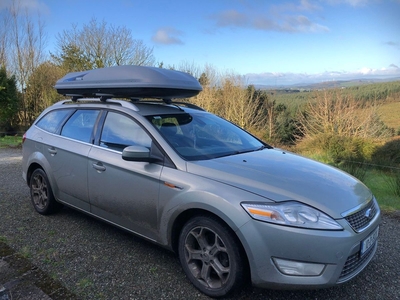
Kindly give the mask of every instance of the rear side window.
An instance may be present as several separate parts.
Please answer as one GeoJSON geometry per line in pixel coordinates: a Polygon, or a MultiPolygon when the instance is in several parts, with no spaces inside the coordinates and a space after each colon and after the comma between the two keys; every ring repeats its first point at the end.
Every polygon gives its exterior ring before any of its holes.
{"type": "Polygon", "coordinates": [[[57,133],[57,132],[61,125],[67,117],[71,114],[73,110],[69,109],[65,109],[61,110],[55,110],[51,111],[48,113],[37,122],[36,125],[37,126],[42,129],[51,133],[57,133]]]}
{"type": "Polygon", "coordinates": [[[81,141],[85,142],[90,143],[90,139],[92,135],[93,128],[100,111],[98,110],[77,110],[69,119],[63,127],[60,135],[81,141]]]}

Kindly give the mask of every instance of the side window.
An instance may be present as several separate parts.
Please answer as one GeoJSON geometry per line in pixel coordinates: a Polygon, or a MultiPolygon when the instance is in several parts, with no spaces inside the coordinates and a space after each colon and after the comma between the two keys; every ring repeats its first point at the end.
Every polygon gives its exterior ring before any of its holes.
{"type": "Polygon", "coordinates": [[[101,136],[100,141],[100,146],[118,151],[122,151],[125,147],[130,146],[143,146],[149,148],[151,147],[151,139],[145,131],[132,119],[124,115],[112,112],[109,112],[106,117],[101,136]]]}
{"type": "Polygon", "coordinates": [[[56,133],[64,120],[71,114],[73,110],[69,109],[64,109],[60,110],[55,110],[51,111],[48,113],[37,122],[36,125],[37,126],[42,129],[51,133],[56,133]]]}
{"type": "Polygon", "coordinates": [[[63,127],[60,135],[81,141],[89,143],[95,122],[99,113],[99,110],[77,110],[69,119],[63,127]]]}

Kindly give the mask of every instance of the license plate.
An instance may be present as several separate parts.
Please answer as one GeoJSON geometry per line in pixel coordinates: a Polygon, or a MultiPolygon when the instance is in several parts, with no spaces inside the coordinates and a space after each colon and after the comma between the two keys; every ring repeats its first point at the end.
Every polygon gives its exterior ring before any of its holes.
{"type": "Polygon", "coordinates": [[[366,239],[361,242],[361,255],[362,255],[369,249],[373,246],[376,241],[378,237],[379,231],[379,227],[377,227],[366,239]]]}

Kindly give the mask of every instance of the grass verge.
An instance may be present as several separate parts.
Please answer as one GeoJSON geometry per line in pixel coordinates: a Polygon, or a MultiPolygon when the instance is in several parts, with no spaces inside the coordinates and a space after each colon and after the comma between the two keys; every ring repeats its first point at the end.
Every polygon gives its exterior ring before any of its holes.
{"type": "Polygon", "coordinates": [[[308,153],[303,155],[324,163],[332,165],[354,176],[364,183],[372,192],[375,196],[382,210],[387,212],[400,211],[400,170],[394,171],[390,171],[389,169],[375,168],[367,164],[359,163],[343,163],[335,164],[329,161],[329,158],[322,152],[317,152],[312,154],[308,153]]]}
{"type": "Polygon", "coordinates": [[[10,147],[15,148],[21,146],[22,142],[22,137],[18,135],[14,135],[16,136],[0,136],[0,148],[6,148],[10,147]]]}
{"type": "Polygon", "coordinates": [[[393,211],[400,210],[400,196],[399,191],[400,177],[400,173],[389,173],[378,170],[371,170],[367,172],[364,182],[371,190],[374,194],[377,199],[380,206],[382,210],[387,211],[393,211]]]}

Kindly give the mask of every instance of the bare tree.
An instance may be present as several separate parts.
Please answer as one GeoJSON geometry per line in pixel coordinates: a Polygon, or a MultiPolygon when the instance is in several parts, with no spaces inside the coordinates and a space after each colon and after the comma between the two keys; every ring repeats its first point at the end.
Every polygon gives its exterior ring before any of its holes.
{"type": "MultiPolygon", "coordinates": [[[[2,59],[7,66],[7,71],[15,75],[17,82],[17,88],[21,91],[23,96],[26,88],[29,76],[34,72],[37,67],[45,58],[44,50],[46,39],[44,31],[44,24],[40,18],[40,14],[37,15],[37,21],[34,21],[31,11],[21,6],[21,2],[14,0],[3,12],[5,17],[2,22],[6,26],[0,32],[2,38],[0,54],[2,59]]],[[[20,116],[20,120],[24,125],[28,125],[28,107],[24,97],[22,98],[22,111],[20,116]]]]}
{"type": "MultiPolygon", "coordinates": [[[[153,66],[155,62],[153,54],[153,49],[148,47],[140,40],[133,39],[131,31],[125,27],[116,27],[108,25],[106,21],[99,22],[93,17],[88,24],[85,24],[80,30],[75,24],[71,30],[65,30],[57,36],[57,44],[58,52],[52,55],[56,62],[60,65],[66,65],[63,60],[67,59],[69,61],[68,65],[73,61],[77,62],[77,66],[68,66],[74,70],[80,66],[91,66],[91,68],[97,68],[108,67],[118,65],[142,65],[153,66]],[[75,49],[67,53],[66,49],[75,49]]],[[[71,72],[71,69],[66,70],[71,72]]]]}
{"type": "Polygon", "coordinates": [[[10,46],[9,44],[10,42],[10,27],[11,23],[10,16],[9,12],[6,10],[4,10],[0,12],[0,67],[3,67],[7,69],[9,63],[8,50],[10,46]]]}
{"type": "Polygon", "coordinates": [[[341,136],[369,138],[377,138],[390,136],[390,132],[380,119],[377,110],[378,106],[373,103],[366,105],[360,101],[358,101],[349,95],[343,93],[338,90],[316,92],[314,101],[310,101],[307,105],[304,112],[299,117],[299,121],[300,129],[304,137],[314,137],[320,134],[327,134],[341,136]]]}
{"type": "Polygon", "coordinates": [[[268,107],[265,102],[264,95],[260,93],[254,88],[246,88],[246,82],[244,77],[229,72],[221,73],[207,64],[204,69],[192,68],[191,69],[197,70],[198,77],[204,90],[198,95],[189,99],[193,103],[207,110],[225,118],[241,127],[258,135],[263,136],[268,124],[266,121],[268,107]]]}

